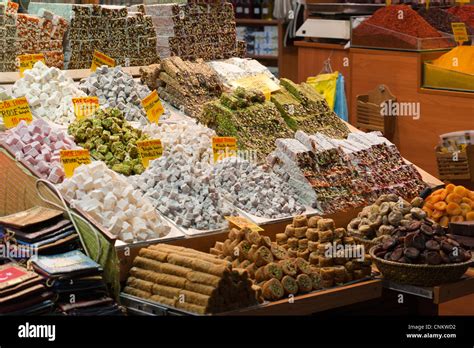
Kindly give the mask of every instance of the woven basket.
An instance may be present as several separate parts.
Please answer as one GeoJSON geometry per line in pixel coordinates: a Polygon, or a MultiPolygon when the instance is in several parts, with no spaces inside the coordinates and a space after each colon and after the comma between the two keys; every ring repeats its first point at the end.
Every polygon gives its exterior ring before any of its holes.
{"type": "Polygon", "coordinates": [[[363,245],[366,251],[368,251],[373,247],[379,244],[380,243],[375,242],[355,236],[352,235],[352,237],[355,241],[358,245],[359,244],[363,245]]]}
{"type": "Polygon", "coordinates": [[[385,260],[375,256],[374,250],[377,248],[373,247],[369,251],[374,263],[385,279],[394,281],[400,283],[421,286],[432,286],[457,281],[467,270],[474,263],[474,259],[461,263],[437,265],[413,264],[408,264],[390,261],[385,260]]]}

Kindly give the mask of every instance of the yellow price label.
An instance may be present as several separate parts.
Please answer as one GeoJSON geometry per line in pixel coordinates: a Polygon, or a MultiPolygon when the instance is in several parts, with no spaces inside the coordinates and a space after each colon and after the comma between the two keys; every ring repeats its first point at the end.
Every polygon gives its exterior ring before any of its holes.
{"type": "Polygon", "coordinates": [[[76,168],[83,164],[90,164],[91,160],[89,150],[85,149],[81,149],[79,150],[60,150],[60,159],[64,169],[65,175],[68,178],[72,177],[76,168]]]}
{"type": "Polygon", "coordinates": [[[431,0],[426,0],[426,9],[429,9],[430,1],[431,0]]]}
{"type": "Polygon", "coordinates": [[[237,156],[237,142],[235,137],[212,137],[212,146],[214,161],[215,163],[225,158],[237,156]]]}
{"type": "Polygon", "coordinates": [[[26,97],[20,97],[22,98],[12,99],[0,102],[0,117],[2,117],[6,128],[11,128],[15,127],[23,120],[29,124],[33,119],[33,117],[26,97]]]}
{"type": "Polygon", "coordinates": [[[106,65],[110,67],[114,67],[115,65],[115,59],[112,58],[99,51],[95,50],[94,49],[93,58],[92,56],[91,71],[93,72],[99,67],[103,65],[106,65]]]}
{"type": "Polygon", "coordinates": [[[147,115],[147,117],[150,123],[156,123],[158,124],[160,116],[164,113],[164,109],[159,98],[158,94],[156,90],[152,91],[148,96],[143,99],[142,99],[141,103],[147,115]]]}
{"type": "Polygon", "coordinates": [[[248,228],[252,230],[252,231],[261,232],[265,230],[256,224],[250,221],[246,218],[241,216],[226,216],[225,219],[229,222],[230,228],[236,227],[237,228],[241,229],[248,228]]]}
{"type": "Polygon", "coordinates": [[[392,2],[391,0],[386,0],[386,6],[391,6],[392,2]]]}
{"type": "Polygon", "coordinates": [[[459,45],[462,45],[462,43],[469,40],[468,37],[466,27],[464,23],[460,22],[455,22],[451,23],[453,34],[455,38],[455,41],[459,43],[459,45]]]}
{"type": "Polygon", "coordinates": [[[456,3],[460,3],[461,5],[465,3],[469,3],[471,1],[469,0],[456,0],[456,3]]]}
{"type": "Polygon", "coordinates": [[[149,162],[162,156],[163,150],[162,144],[160,139],[152,139],[150,140],[137,141],[137,146],[142,163],[145,168],[149,167],[149,162]]]}
{"type": "Polygon", "coordinates": [[[44,54],[40,53],[38,54],[30,54],[20,55],[18,56],[20,77],[21,76],[22,78],[24,75],[24,71],[27,70],[32,69],[35,63],[39,61],[41,61],[44,63],[46,63],[45,59],[44,54]]]}
{"type": "Polygon", "coordinates": [[[95,97],[78,97],[72,98],[72,99],[74,110],[75,115],[78,120],[89,117],[90,116],[99,108],[99,102],[98,97],[93,96],[95,97]]]}

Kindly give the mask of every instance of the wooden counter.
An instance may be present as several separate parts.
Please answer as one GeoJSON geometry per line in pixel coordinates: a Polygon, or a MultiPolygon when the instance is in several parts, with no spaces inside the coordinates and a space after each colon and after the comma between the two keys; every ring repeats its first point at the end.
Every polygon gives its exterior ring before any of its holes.
{"type": "Polygon", "coordinates": [[[386,84],[399,102],[414,102],[420,104],[420,118],[416,120],[411,117],[403,116],[397,117],[394,141],[403,156],[432,174],[437,174],[437,168],[434,149],[438,142],[439,135],[448,132],[471,129],[474,124],[472,120],[474,113],[474,93],[469,93],[433,90],[421,88],[422,82],[422,62],[439,56],[446,52],[441,51],[429,53],[402,52],[350,48],[351,74],[351,95],[350,122],[354,123],[356,114],[355,101],[357,95],[366,93],[380,84],[386,84]]]}

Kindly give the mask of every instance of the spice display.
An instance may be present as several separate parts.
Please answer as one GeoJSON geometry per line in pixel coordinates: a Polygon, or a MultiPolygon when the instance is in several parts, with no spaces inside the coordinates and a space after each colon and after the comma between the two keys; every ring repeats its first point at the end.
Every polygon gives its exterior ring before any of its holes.
{"type": "Polygon", "coordinates": [[[295,216],[292,223],[286,226],[284,233],[276,234],[277,244],[287,250],[289,256],[296,259],[297,268],[304,273],[309,264],[313,267],[317,267],[321,275],[321,287],[326,288],[345,283],[349,281],[361,279],[371,275],[371,260],[369,255],[365,255],[366,251],[362,245],[357,245],[353,238],[348,235],[345,228],[336,228],[334,220],[322,218],[319,216],[307,217],[302,215],[300,216],[295,216]]]}
{"type": "Polygon", "coordinates": [[[433,60],[432,64],[439,67],[449,70],[461,72],[462,73],[474,75],[474,46],[459,46],[454,48],[448,52],[433,60]]]}
{"type": "Polygon", "coordinates": [[[231,82],[247,77],[261,74],[265,74],[267,76],[272,80],[278,83],[278,79],[273,75],[267,67],[263,65],[255,59],[246,59],[235,57],[224,60],[220,60],[212,61],[208,63],[216,72],[219,76],[222,83],[230,87],[231,82]]]}
{"type": "Polygon", "coordinates": [[[169,307],[173,307],[185,311],[201,314],[216,313],[238,309],[258,304],[257,293],[248,277],[247,270],[233,268],[229,262],[217,258],[209,254],[182,247],[163,244],[157,244],[141,249],[133,264],[124,292],[128,294],[160,303],[169,307]]]}
{"type": "Polygon", "coordinates": [[[34,64],[33,68],[24,72],[24,77],[17,80],[12,87],[12,96],[16,98],[24,96],[27,98],[30,108],[34,116],[46,119],[57,124],[65,125],[75,120],[75,116],[72,101],[72,97],[78,97],[85,96],[85,93],[76,87],[73,80],[67,76],[65,72],[53,67],[48,67],[40,61],[34,64]]]}
{"type": "Polygon", "coordinates": [[[248,213],[261,217],[272,218],[281,218],[301,213],[306,209],[298,202],[298,198],[292,188],[278,176],[273,173],[255,165],[246,160],[231,157],[221,160],[214,166],[213,171],[215,176],[216,186],[234,205],[248,213]]]}
{"type": "Polygon", "coordinates": [[[68,132],[73,136],[76,143],[85,149],[89,150],[92,157],[97,160],[104,161],[108,167],[117,172],[125,175],[138,174],[142,173],[144,169],[136,146],[136,142],[147,138],[140,130],[136,129],[129,125],[121,111],[115,108],[99,109],[90,117],[75,121],[68,128],[68,132]]]}
{"type": "Polygon", "coordinates": [[[275,106],[270,102],[265,102],[265,97],[262,92],[255,90],[246,90],[242,88],[238,88],[230,93],[223,93],[218,101],[207,103],[201,116],[200,121],[209,127],[215,130],[217,135],[222,136],[233,136],[237,138],[237,142],[239,150],[250,150],[254,151],[257,158],[260,162],[264,161],[266,156],[273,150],[276,139],[291,136],[292,132],[288,127],[275,106]]]}
{"type": "Polygon", "coordinates": [[[295,84],[290,80],[282,78],[280,81],[281,85],[281,90],[272,94],[271,100],[276,106],[289,126],[293,130],[300,130],[311,133],[319,132],[331,137],[340,138],[346,138],[349,132],[348,128],[344,123],[330,108],[323,96],[319,95],[308,83],[295,84]]]}
{"type": "Polygon", "coordinates": [[[21,121],[18,126],[7,131],[2,137],[2,141],[12,152],[17,160],[20,160],[33,168],[41,177],[55,184],[61,182],[64,177],[64,172],[60,160],[59,152],[63,149],[74,149],[78,148],[73,141],[64,131],[53,128],[45,121],[41,119],[36,119],[31,124],[27,125],[25,121],[21,121]]]}
{"type": "Polygon", "coordinates": [[[434,28],[421,16],[409,6],[405,5],[393,5],[378,9],[372,16],[355,27],[352,32],[352,40],[354,45],[365,46],[395,48],[416,50],[425,49],[431,49],[451,47],[455,45],[454,43],[442,38],[442,35],[434,28]]]}
{"type": "Polygon", "coordinates": [[[154,123],[153,124],[149,124],[142,129],[143,133],[151,139],[160,139],[163,145],[163,156],[168,156],[172,153],[174,148],[179,145],[190,150],[182,153],[189,156],[188,162],[193,164],[199,162],[203,164],[211,164],[213,160],[212,143],[212,137],[215,136],[215,132],[208,128],[198,124],[187,123],[177,124],[162,124],[158,125],[154,123]]]}
{"type": "MultiPolygon", "coordinates": [[[[443,9],[439,8],[433,7],[426,9],[426,7],[420,7],[417,12],[432,26],[436,29],[442,32],[452,34],[452,28],[451,23],[458,23],[463,21],[455,15],[454,15],[443,9]]],[[[474,33],[474,29],[473,29],[468,26],[465,26],[470,36],[474,33]]]]}
{"type": "Polygon", "coordinates": [[[141,104],[141,100],[149,95],[151,92],[148,87],[136,82],[131,75],[125,72],[119,67],[110,68],[107,66],[103,66],[96,69],[96,71],[80,81],[79,88],[89,96],[97,96],[102,107],[107,108],[111,107],[119,109],[124,114],[126,121],[136,121],[143,125],[148,123],[145,111],[141,104]]]}
{"type": "Polygon", "coordinates": [[[425,220],[415,222],[406,227],[398,227],[393,234],[393,238],[388,240],[378,247],[374,252],[377,257],[396,262],[435,265],[465,262],[471,259],[471,252],[467,250],[455,240],[450,237],[440,225],[429,220],[425,220]]]}
{"type": "Polygon", "coordinates": [[[160,63],[154,71],[150,66],[146,71],[142,69],[142,83],[147,83],[151,90],[159,85],[158,92],[159,96],[191,117],[198,118],[200,115],[204,104],[217,98],[221,95],[223,87],[219,80],[218,75],[206,64],[201,60],[197,60],[196,62],[184,61],[178,56],[165,59],[160,63]],[[153,76],[159,76],[159,80],[154,82],[149,79],[150,74],[153,76]]]}
{"type": "MultiPolygon", "coordinates": [[[[205,2],[197,1],[184,4],[167,4],[145,5],[144,10],[151,19],[156,31],[158,55],[163,58],[171,56],[179,56],[187,60],[193,60],[200,57],[205,60],[220,59],[238,56],[243,52],[238,46],[239,41],[237,41],[235,19],[232,4],[225,2],[205,2]]],[[[132,10],[139,10],[140,5],[132,6],[132,10]]]]}
{"type": "Polygon", "coordinates": [[[381,195],[374,204],[364,207],[362,211],[358,214],[357,218],[352,219],[347,228],[350,235],[358,237],[362,239],[372,241],[376,243],[383,243],[393,235],[399,227],[407,228],[410,226],[418,224],[427,217],[427,213],[421,209],[422,201],[420,197],[414,198],[411,203],[394,194],[381,195]]]}
{"type": "Polygon", "coordinates": [[[223,216],[235,215],[234,209],[226,203],[215,184],[207,163],[197,162],[193,163],[188,160],[192,157],[193,149],[178,145],[171,149],[168,156],[164,156],[152,161],[147,169],[142,175],[129,178],[135,188],[143,192],[145,196],[152,200],[159,211],[178,225],[187,229],[204,230],[222,229],[228,225],[223,216]]]}
{"type": "Polygon", "coordinates": [[[2,58],[0,62],[0,71],[16,71],[18,68],[15,62],[17,55],[43,53],[48,66],[63,68],[63,40],[68,24],[66,20],[48,11],[42,11],[38,16],[22,13],[10,13],[4,14],[4,10],[0,9],[0,47],[2,54],[2,58]]]}
{"type": "Polygon", "coordinates": [[[290,177],[289,182],[297,192],[303,203],[326,212],[332,212],[345,210],[373,202],[382,194],[394,193],[408,199],[414,198],[426,187],[414,166],[410,164],[406,164],[395,146],[386,139],[374,133],[350,133],[347,139],[343,140],[329,138],[322,134],[309,135],[299,130],[295,135],[296,139],[277,139],[276,144],[276,150],[270,155],[268,159],[274,171],[281,175],[286,175],[290,177]]]}
{"type": "Polygon", "coordinates": [[[449,184],[443,189],[438,189],[425,199],[422,209],[428,214],[428,217],[432,219],[443,227],[448,227],[449,222],[474,221],[474,191],[467,189],[463,186],[457,186],[453,184],[449,184]]]}
{"type": "Polygon", "coordinates": [[[95,5],[72,5],[72,17],[65,47],[65,64],[68,69],[77,69],[90,68],[93,51],[97,50],[114,59],[116,65],[131,66],[138,66],[156,63],[159,59],[156,53],[157,40],[151,17],[139,12],[128,12],[127,7],[114,7],[95,5]]]}
{"type": "Polygon", "coordinates": [[[455,6],[451,7],[446,11],[458,17],[459,18],[469,26],[474,29],[474,5],[464,4],[461,5],[463,6],[455,6]]]}
{"type": "Polygon", "coordinates": [[[166,236],[170,232],[170,228],[159,215],[151,202],[116,173],[108,169],[103,162],[97,161],[76,168],[72,177],[65,180],[59,187],[61,192],[73,207],[79,208],[98,222],[125,243],[155,239],[166,236]]]}

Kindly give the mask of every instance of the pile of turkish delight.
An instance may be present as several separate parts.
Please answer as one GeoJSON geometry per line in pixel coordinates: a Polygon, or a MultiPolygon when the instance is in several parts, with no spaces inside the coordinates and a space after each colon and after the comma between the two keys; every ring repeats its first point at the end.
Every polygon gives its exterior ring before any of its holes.
{"type": "Polygon", "coordinates": [[[299,131],[295,134],[295,139],[277,139],[276,144],[276,150],[269,156],[268,160],[276,172],[289,178],[288,182],[295,188],[305,203],[328,213],[346,210],[370,203],[382,194],[394,193],[405,198],[410,199],[418,195],[426,187],[414,165],[405,163],[397,148],[385,138],[375,133],[352,133],[344,140],[330,138],[320,133],[312,135],[299,131]]]}

